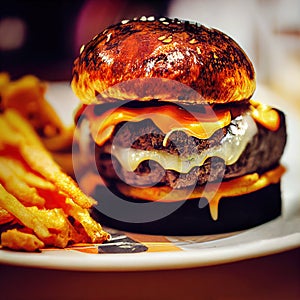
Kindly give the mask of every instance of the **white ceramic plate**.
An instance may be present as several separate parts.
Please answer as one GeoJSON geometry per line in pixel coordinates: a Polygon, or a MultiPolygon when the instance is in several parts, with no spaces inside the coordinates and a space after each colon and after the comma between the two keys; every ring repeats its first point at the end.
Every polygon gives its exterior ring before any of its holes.
{"type": "MultiPolygon", "coordinates": [[[[111,271],[138,270],[153,270],[183,268],[205,266],[225,263],[272,254],[295,248],[300,246],[300,186],[299,182],[300,170],[300,161],[298,155],[298,151],[300,144],[300,107],[295,108],[286,100],[281,100],[265,88],[259,86],[254,98],[260,101],[270,103],[286,112],[288,129],[288,144],[281,162],[287,167],[287,171],[282,180],[283,204],[283,213],[281,217],[265,224],[230,236],[226,235],[209,238],[197,237],[165,237],[171,244],[177,247],[177,251],[106,254],[94,254],[73,250],[48,250],[41,253],[24,253],[2,250],[0,252],[0,263],[23,266],[66,270],[111,271]]],[[[72,113],[78,102],[67,83],[55,83],[50,85],[47,97],[56,109],[65,122],[69,124],[72,122],[72,113]]]]}

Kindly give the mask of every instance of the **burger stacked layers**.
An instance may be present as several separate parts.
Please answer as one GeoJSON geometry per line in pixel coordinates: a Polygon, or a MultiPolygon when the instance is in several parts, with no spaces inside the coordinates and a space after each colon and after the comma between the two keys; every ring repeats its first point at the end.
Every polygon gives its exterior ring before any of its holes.
{"type": "MultiPolygon", "coordinates": [[[[281,211],[280,180],[284,170],[279,162],[285,147],[286,139],[285,119],[283,112],[250,99],[255,91],[255,73],[251,62],[239,45],[224,33],[195,23],[175,19],[144,17],[125,21],[109,27],[84,46],[74,64],[72,86],[73,90],[83,103],[76,116],[79,132],[80,149],[92,148],[93,157],[85,158],[96,161],[96,168],[106,185],[123,199],[137,203],[158,202],[165,206],[175,202],[183,204],[177,210],[158,220],[137,224],[117,220],[99,213],[103,220],[110,225],[127,229],[155,233],[180,234],[201,234],[231,231],[252,227],[277,217],[281,211]]],[[[98,196],[95,187],[93,197],[98,196]]],[[[101,212],[101,196],[98,203],[101,212]]]]}

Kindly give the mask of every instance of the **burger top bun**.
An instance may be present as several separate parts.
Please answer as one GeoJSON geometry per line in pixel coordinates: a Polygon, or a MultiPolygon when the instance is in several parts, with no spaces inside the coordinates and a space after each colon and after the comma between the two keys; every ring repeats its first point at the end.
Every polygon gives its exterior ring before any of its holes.
{"type": "Polygon", "coordinates": [[[215,29],[208,28],[202,25],[176,19],[145,17],[124,20],[118,24],[109,27],[92,39],[86,46],[82,46],[79,57],[74,62],[72,85],[73,90],[78,97],[86,104],[109,102],[119,100],[138,100],[145,101],[154,99],[191,104],[219,104],[245,100],[251,97],[255,89],[255,73],[251,61],[237,43],[225,34],[215,29]]]}

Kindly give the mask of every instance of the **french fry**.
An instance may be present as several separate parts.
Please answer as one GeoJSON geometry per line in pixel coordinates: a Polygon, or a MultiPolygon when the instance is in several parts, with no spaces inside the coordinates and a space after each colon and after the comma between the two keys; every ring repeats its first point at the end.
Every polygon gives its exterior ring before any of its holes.
{"type": "Polygon", "coordinates": [[[33,145],[36,147],[44,148],[44,147],[41,141],[38,136],[35,132],[30,124],[16,111],[12,109],[9,109],[5,111],[3,116],[8,125],[11,129],[12,130],[16,132],[21,136],[23,137],[23,139],[22,144],[26,143],[27,144],[33,145]]]}
{"type": "Polygon", "coordinates": [[[37,237],[43,241],[47,241],[51,236],[51,235],[48,229],[35,215],[31,213],[29,209],[27,208],[21,203],[12,195],[5,190],[1,183],[0,185],[0,207],[1,207],[14,216],[25,226],[33,230],[37,237]]]}
{"type": "Polygon", "coordinates": [[[2,159],[0,161],[0,180],[4,185],[6,190],[13,195],[19,199],[23,204],[28,206],[32,206],[37,205],[35,206],[43,207],[45,203],[44,199],[38,195],[37,190],[33,187],[28,186],[28,184],[20,179],[19,177],[15,176],[15,173],[1,161],[2,159]]]}
{"type": "Polygon", "coordinates": [[[24,142],[24,137],[23,137],[19,134],[15,132],[5,120],[3,116],[4,115],[0,115],[0,122],[1,134],[0,145],[0,149],[3,149],[5,145],[15,146],[16,147],[22,143],[24,142]]]}
{"type": "Polygon", "coordinates": [[[62,172],[59,166],[54,161],[50,154],[45,148],[32,128],[19,114],[12,110],[5,111],[4,117],[8,124],[8,127],[19,130],[22,135],[26,136],[26,140],[21,141],[19,146],[21,154],[32,169],[38,172],[72,198],[76,203],[85,208],[89,208],[97,203],[94,199],[85,195],[79,188],[72,178],[62,172]]]}
{"type": "Polygon", "coordinates": [[[7,248],[15,250],[36,251],[42,248],[44,248],[45,244],[34,235],[29,233],[27,233],[21,232],[16,229],[12,229],[2,233],[1,238],[1,243],[3,247],[7,247],[7,248]]]}
{"type": "Polygon", "coordinates": [[[28,119],[31,124],[36,130],[41,131],[46,136],[48,132],[51,135],[56,134],[63,128],[63,124],[51,105],[45,100],[45,93],[47,88],[47,84],[36,77],[32,75],[26,75],[15,81],[9,81],[3,74],[3,80],[4,82],[2,90],[1,88],[2,104],[5,109],[15,109],[19,111],[22,116],[28,119]]]}
{"type": "MultiPolygon", "coordinates": [[[[74,131],[75,127],[74,124],[67,126],[65,125],[51,104],[47,101],[46,97],[47,83],[32,75],[27,75],[15,80],[10,80],[9,74],[4,72],[0,72],[0,96],[1,100],[0,107],[0,111],[10,110],[13,109],[19,112],[33,128],[38,135],[45,147],[53,154],[55,154],[55,162],[56,160],[56,154],[61,152],[65,153],[70,151],[72,144],[74,131]]],[[[58,162],[68,174],[73,174],[73,168],[70,168],[69,160],[65,164],[65,160],[58,160],[58,162]]]]}
{"type": "Polygon", "coordinates": [[[69,196],[79,205],[85,208],[89,208],[93,205],[97,203],[94,199],[85,195],[79,188],[72,178],[66,174],[62,172],[58,166],[47,153],[43,150],[39,148],[35,147],[31,147],[27,145],[21,146],[21,152],[27,162],[31,165],[32,169],[38,172],[55,185],[59,189],[64,192],[69,196]]]}
{"type": "Polygon", "coordinates": [[[80,223],[75,222],[73,225],[67,218],[66,220],[69,226],[69,241],[73,242],[74,243],[79,243],[79,242],[83,243],[87,243],[89,240],[89,238],[85,231],[81,229],[83,229],[80,223]],[[80,228],[79,226],[80,225],[80,228]]]}
{"type": "Polygon", "coordinates": [[[63,129],[59,135],[56,135],[52,137],[44,138],[43,139],[43,143],[47,150],[52,151],[60,151],[61,149],[65,149],[71,145],[72,145],[73,140],[74,128],[72,125],[71,127],[63,129]]]}
{"type": "Polygon", "coordinates": [[[56,208],[48,210],[46,209],[39,209],[36,207],[28,207],[28,211],[38,218],[48,229],[52,236],[51,238],[47,240],[48,243],[56,247],[62,248],[66,247],[69,241],[69,237],[70,231],[69,224],[65,215],[61,208],[56,208]]]}
{"type": "Polygon", "coordinates": [[[0,207],[0,225],[10,222],[15,219],[14,218],[14,217],[4,209],[0,207]]]}
{"type": "MultiPolygon", "coordinates": [[[[12,221],[8,231],[1,233],[1,246],[16,250],[35,251],[50,246],[63,248],[72,243],[101,243],[110,238],[109,234],[102,229],[101,225],[91,217],[88,209],[97,202],[84,194],[73,179],[61,170],[60,166],[55,162],[51,154],[46,149],[31,125],[16,111],[7,108],[4,113],[0,114],[0,221],[2,228],[7,228],[5,224],[12,221]]],[[[49,140],[61,141],[55,137],[49,140]]]]}
{"type": "Polygon", "coordinates": [[[55,190],[55,186],[51,183],[43,178],[25,169],[25,167],[21,162],[16,159],[5,157],[0,157],[0,166],[4,166],[5,168],[9,168],[11,172],[12,172],[20,179],[27,184],[32,187],[50,190],[55,190]]]}
{"type": "Polygon", "coordinates": [[[101,243],[106,240],[109,239],[110,235],[103,230],[100,224],[95,221],[90,215],[87,209],[85,209],[76,204],[71,198],[66,198],[66,203],[67,205],[66,212],[76,220],[80,222],[93,243],[101,243]]]}

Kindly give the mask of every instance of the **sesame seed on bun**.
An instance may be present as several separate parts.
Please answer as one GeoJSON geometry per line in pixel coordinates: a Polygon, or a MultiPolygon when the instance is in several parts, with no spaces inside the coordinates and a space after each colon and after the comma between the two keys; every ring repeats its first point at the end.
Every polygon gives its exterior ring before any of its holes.
{"type": "Polygon", "coordinates": [[[96,36],[86,45],[81,47],[81,53],[74,63],[72,87],[77,96],[86,104],[108,102],[118,100],[136,100],[145,101],[155,99],[165,101],[180,102],[186,104],[220,104],[248,100],[253,94],[256,86],[254,69],[250,60],[238,44],[228,36],[219,30],[208,28],[200,24],[168,18],[141,17],[130,20],[125,20],[109,27],[96,36]]]}

